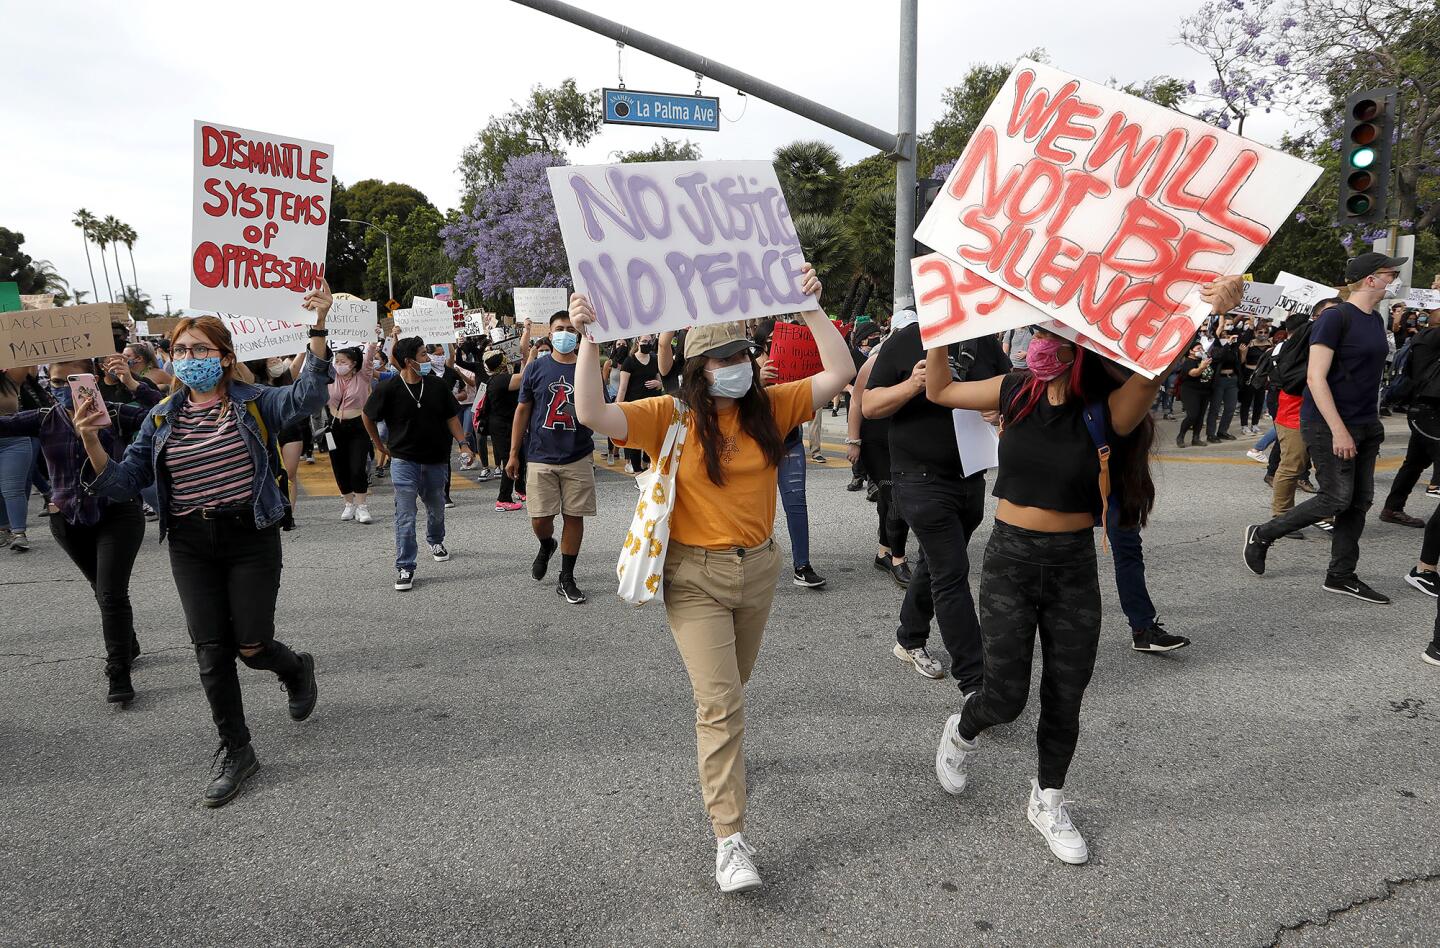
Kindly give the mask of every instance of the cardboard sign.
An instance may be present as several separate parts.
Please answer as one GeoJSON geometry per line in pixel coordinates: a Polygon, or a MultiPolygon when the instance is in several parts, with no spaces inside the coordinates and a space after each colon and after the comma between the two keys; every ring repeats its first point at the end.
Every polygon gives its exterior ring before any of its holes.
{"type": "Polygon", "coordinates": [[[1432,289],[1411,289],[1406,298],[1406,305],[1418,309],[1429,311],[1440,309],[1440,290],[1432,289]]]}
{"type": "Polygon", "coordinates": [[[1287,315],[1302,312],[1309,314],[1316,303],[1339,295],[1335,288],[1280,270],[1276,278],[1276,284],[1282,288],[1282,295],[1277,304],[1287,315]]]}
{"type": "Polygon", "coordinates": [[[515,306],[515,314],[517,322],[528,322],[547,325],[552,314],[560,310],[568,309],[570,291],[564,287],[539,287],[537,288],[514,288],[512,292],[515,306]]]}
{"type": "Polygon", "coordinates": [[[396,310],[393,315],[395,324],[399,328],[402,337],[419,336],[427,344],[453,343],[455,335],[455,327],[450,309],[444,302],[415,296],[412,308],[396,310]]]}
{"type": "Polygon", "coordinates": [[[1243,287],[1241,303],[1230,312],[1237,315],[1248,315],[1268,317],[1273,309],[1279,304],[1283,291],[1279,285],[1246,281],[1243,287]]]}
{"type": "Polygon", "coordinates": [[[395,322],[393,316],[388,316],[379,320],[378,327],[380,335],[382,339],[389,336],[395,328],[395,322]]]}
{"type": "Polygon", "coordinates": [[[300,307],[305,293],[319,286],[325,270],[334,147],[329,145],[196,120],[193,225],[192,229],[190,307],[314,326],[316,315],[300,307]]]}
{"type": "Polygon", "coordinates": [[[1032,61],[1021,60],[992,104],[915,234],[916,239],[1123,355],[1123,363],[1152,376],[1169,364],[1210,310],[1200,297],[1200,286],[1222,274],[1243,273],[1320,174],[1320,168],[1162,107],[1032,61]]]}
{"type": "Polygon", "coordinates": [[[125,305],[108,303],[34,310],[8,310],[0,313],[0,369],[44,364],[112,355],[116,351],[111,327],[114,320],[125,320],[128,311],[125,305]]]}
{"type": "Polygon", "coordinates": [[[55,294],[45,293],[41,294],[20,294],[21,308],[33,310],[56,308],[55,294]]]}
{"type": "Polygon", "coordinates": [[[588,296],[598,317],[587,334],[597,341],[815,309],[818,301],[799,292],[803,253],[772,166],[766,160],[638,163],[547,169],[575,290],[588,296]]]}
{"type": "Polygon", "coordinates": [[[293,356],[309,345],[308,327],[300,324],[256,317],[219,314],[231,334],[237,357],[241,361],[293,356]]]}
{"type": "Polygon", "coordinates": [[[377,338],[378,310],[377,303],[372,301],[349,299],[335,299],[326,320],[326,327],[330,333],[328,340],[333,349],[373,343],[377,338]]]}
{"type": "Polygon", "coordinates": [[[934,348],[1049,320],[1048,314],[1013,295],[990,281],[937,253],[911,259],[917,314],[921,329],[922,344],[927,348],[934,348]]]}
{"type": "Polygon", "coordinates": [[[181,317],[153,317],[146,321],[151,334],[167,336],[174,330],[181,320],[181,317]]]}

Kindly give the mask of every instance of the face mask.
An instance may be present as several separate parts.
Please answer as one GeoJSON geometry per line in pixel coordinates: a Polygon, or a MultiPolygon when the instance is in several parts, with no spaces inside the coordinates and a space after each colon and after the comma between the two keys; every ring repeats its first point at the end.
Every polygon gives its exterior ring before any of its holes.
{"type": "Polygon", "coordinates": [[[267,365],[267,370],[270,378],[275,379],[280,377],[286,372],[286,366],[283,362],[267,365]]]}
{"type": "Polygon", "coordinates": [[[432,365],[429,361],[417,362],[417,371],[422,376],[426,376],[430,374],[432,370],[432,365]]]}
{"type": "Polygon", "coordinates": [[[431,355],[429,358],[429,362],[435,371],[443,371],[446,361],[445,355],[431,355]]]}
{"type": "Polygon", "coordinates": [[[67,409],[73,408],[73,395],[68,385],[60,387],[53,387],[52,393],[58,404],[67,409]]]}
{"type": "Polygon", "coordinates": [[[177,359],[174,363],[174,374],[189,388],[200,393],[207,393],[215,389],[224,373],[220,357],[212,356],[204,359],[195,358],[177,359]]]}
{"type": "Polygon", "coordinates": [[[346,363],[341,363],[337,362],[335,365],[335,369],[338,376],[343,377],[350,375],[352,371],[352,367],[346,363]]]}
{"type": "Polygon", "coordinates": [[[1060,340],[1052,337],[1038,336],[1030,342],[1026,355],[1026,366],[1039,379],[1047,382],[1057,378],[1069,371],[1070,365],[1060,361],[1059,352],[1065,344],[1060,340]]]}
{"type": "Polygon", "coordinates": [[[384,361],[376,359],[372,363],[372,368],[376,371],[382,371],[384,367],[384,361]]]}
{"type": "Polygon", "coordinates": [[[656,347],[654,342],[645,342],[640,344],[640,352],[648,354],[654,352],[656,347]]]}
{"type": "Polygon", "coordinates": [[[1383,291],[1382,299],[1391,299],[1398,298],[1401,287],[1401,280],[1398,275],[1387,283],[1383,291]]]}
{"type": "Polygon", "coordinates": [[[578,345],[578,334],[570,331],[560,330],[551,333],[552,343],[555,351],[565,354],[575,351],[578,345]]]}
{"type": "Polygon", "coordinates": [[[723,367],[708,373],[711,379],[707,389],[712,396],[738,399],[746,395],[752,386],[754,377],[753,368],[749,361],[735,365],[723,367]]]}

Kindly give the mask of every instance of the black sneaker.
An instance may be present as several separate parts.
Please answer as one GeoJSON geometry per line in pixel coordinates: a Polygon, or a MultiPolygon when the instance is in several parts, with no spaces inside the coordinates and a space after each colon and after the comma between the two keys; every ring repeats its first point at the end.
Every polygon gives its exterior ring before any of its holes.
{"type": "Polygon", "coordinates": [[[1157,619],[1146,629],[1133,633],[1132,642],[1132,649],[1137,651],[1159,653],[1172,651],[1191,645],[1189,638],[1169,633],[1157,619]]]}
{"type": "Polygon", "coordinates": [[[890,572],[893,579],[902,589],[907,588],[912,578],[912,573],[908,561],[890,567],[890,572]]]}
{"type": "Polygon", "coordinates": [[[874,565],[876,569],[887,573],[891,571],[892,567],[891,559],[889,556],[877,554],[874,560],[874,565]]]}
{"type": "Polygon", "coordinates": [[[1428,485],[1425,493],[1427,496],[1436,497],[1440,497],[1440,485],[1428,485]]]}
{"type": "Polygon", "coordinates": [[[398,569],[394,589],[400,591],[410,591],[413,587],[414,571],[407,569],[398,569]]]}
{"type": "Polygon", "coordinates": [[[430,544],[430,551],[435,562],[446,562],[450,559],[450,555],[443,543],[430,544]]]}
{"type": "Polygon", "coordinates": [[[818,575],[808,563],[795,569],[793,579],[794,585],[809,588],[822,588],[826,583],[826,579],[818,575]]]}
{"type": "Polygon", "coordinates": [[[318,697],[318,691],[313,656],[309,653],[302,652],[297,654],[302,664],[301,672],[296,681],[282,683],[289,696],[288,705],[289,716],[296,721],[302,721],[309,717],[313,711],[318,697]]]}
{"type": "Polygon", "coordinates": [[[1185,436],[1183,432],[1177,435],[1176,442],[1176,447],[1184,449],[1186,446],[1185,436]]]}
{"type": "Polygon", "coordinates": [[[1270,544],[1260,540],[1256,536],[1260,525],[1249,525],[1245,530],[1243,550],[1243,556],[1245,564],[1250,571],[1256,575],[1263,575],[1265,571],[1266,557],[1270,544]]]}
{"type": "Polygon", "coordinates": [[[134,699],[135,693],[131,680],[130,672],[128,668],[107,669],[108,685],[107,702],[126,704],[134,699]]]}
{"type": "MultiPolygon", "coordinates": [[[[1236,436],[1226,432],[1218,434],[1218,440],[1228,442],[1237,440],[1236,436]]],[[[1214,443],[1217,439],[1216,437],[1211,437],[1210,440],[1214,443]]]]}
{"type": "Polygon", "coordinates": [[[846,490],[850,492],[857,492],[864,488],[865,484],[865,479],[862,477],[852,477],[852,478],[847,485],[846,490]]]}
{"type": "Polygon", "coordinates": [[[1322,520],[1315,523],[1313,526],[1317,529],[1325,533],[1333,533],[1334,529],[1333,523],[1327,520],[1322,520]]]}
{"type": "Polygon", "coordinates": [[[240,791],[245,781],[258,770],[259,763],[251,745],[247,743],[244,747],[232,750],[223,742],[216,752],[212,764],[212,771],[216,760],[220,762],[219,770],[205,790],[202,800],[203,805],[210,808],[220,807],[232,800],[240,791]]]}
{"type": "Polygon", "coordinates": [[[1432,598],[1440,598],[1440,578],[1435,571],[1421,571],[1413,567],[1404,580],[1411,586],[1432,598]]]}
{"type": "Polygon", "coordinates": [[[555,551],[558,547],[558,542],[553,538],[541,541],[540,550],[532,564],[532,578],[538,581],[543,581],[548,571],[548,565],[555,551]]]}
{"type": "Polygon", "coordinates": [[[1422,660],[1430,665],[1440,666],[1440,649],[1433,641],[1422,654],[1422,660]]]}
{"type": "Polygon", "coordinates": [[[878,496],[880,489],[879,485],[871,481],[866,488],[866,501],[873,503],[878,502],[878,496]]]}
{"type": "Polygon", "coordinates": [[[573,578],[562,576],[557,583],[556,593],[562,597],[570,604],[582,604],[586,602],[586,596],[576,585],[573,578]]]}
{"type": "Polygon", "coordinates": [[[1337,594],[1346,595],[1373,604],[1390,604],[1391,600],[1387,597],[1379,593],[1354,576],[1342,578],[1327,577],[1322,587],[1325,591],[1337,594]]]}
{"type": "Polygon", "coordinates": [[[141,655],[141,647],[138,641],[138,636],[132,635],[130,654],[130,659],[132,663],[141,655]]]}

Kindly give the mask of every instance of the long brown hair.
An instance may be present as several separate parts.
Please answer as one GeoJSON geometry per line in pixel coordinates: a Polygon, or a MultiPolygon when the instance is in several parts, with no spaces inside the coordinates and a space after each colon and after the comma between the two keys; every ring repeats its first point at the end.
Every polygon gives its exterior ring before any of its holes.
{"type": "MultiPolygon", "coordinates": [[[[237,377],[239,362],[234,348],[231,334],[222,320],[216,316],[206,315],[198,317],[188,317],[180,319],[169,337],[172,353],[177,339],[186,332],[193,330],[201,334],[215,347],[220,350],[222,361],[222,377],[215,387],[222,402],[221,414],[228,410],[228,387],[237,377]],[[232,358],[229,365],[223,365],[223,358],[226,354],[232,358]]],[[[172,394],[188,389],[177,373],[173,377],[172,394]]]]}
{"type": "MultiPolygon", "coordinates": [[[[685,361],[682,371],[681,397],[693,413],[695,429],[702,449],[708,478],[717,486],[723,486],[725,481],[720,450],[722,441],[715,402],[709,391],[709,379],[706,373],[707,357],[695,356],[685,361]]],[[[763,390],[760,368],[752,354],[749,360],[754,374],[754,383],[744,396],[736,401],[742,431],[756,442],[769,464],[778,467],[785,453],[783,438],[777,427],[769,398],[763,390]]]]}

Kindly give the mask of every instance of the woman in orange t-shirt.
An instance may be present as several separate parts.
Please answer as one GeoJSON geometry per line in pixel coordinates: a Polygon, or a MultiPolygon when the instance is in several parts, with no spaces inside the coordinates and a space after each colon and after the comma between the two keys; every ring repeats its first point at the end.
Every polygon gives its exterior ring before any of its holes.
{"type": "MultiPolygon", "coordinates": [[[[854,376],[854,365],[842,336],[818,307],[802,314],[817,343],[824,371],[805,380],[764,387],[754,347],[739,322],[691,328],[686,337],[680,397],[689,409],[685,444],[678,462],[670,544],[663,571],[663,596],[672,633],[689,673],[695,702],[699,775],[706,807],[717,839],[715,879],[722,891],[745,891],[761,885],[751,849],[742,836],[746,795],[743,752],[744,710],[743,689],[757,658],[782,562],[773,540],[778,466],[784,453],[782,432],[790,430],[840,393],[854,376]]],[[[578,422],[624,446],[643,450],[661,463],[662,446],[675,409],[670,395],[621,404],[607,403],[601,384],[599,347],[587,337],[577,364],[574,403],[578,422]]],[[[570,303],[571,322],[582,332],[597,319],[588,298],[575,293],[570,303]]],[[[818,300],[822,287],[808,263],[800,275],[801,292],[818,300]]]]}

